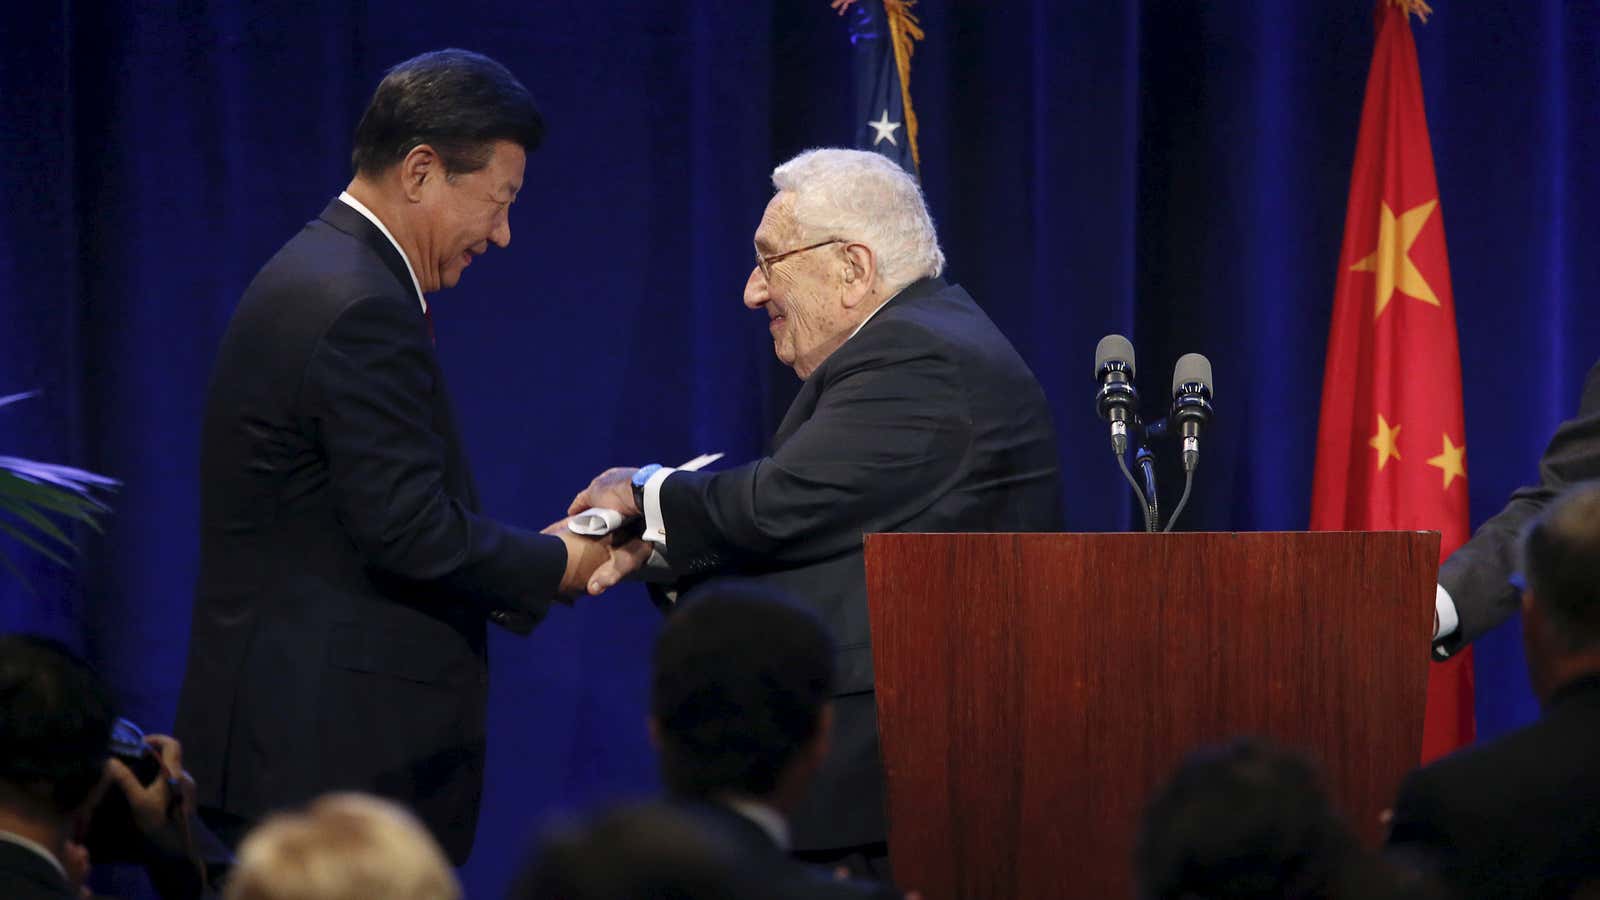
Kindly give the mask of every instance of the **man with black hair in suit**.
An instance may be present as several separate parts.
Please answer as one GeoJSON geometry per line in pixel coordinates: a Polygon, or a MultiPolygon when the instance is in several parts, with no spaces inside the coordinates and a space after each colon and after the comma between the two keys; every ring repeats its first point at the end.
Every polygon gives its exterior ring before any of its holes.
{"type": "Polygon", "coordinates": [[[649,730],[658,755],[661,776],[671,802],[725,836],[770,888],[768,896],[791,898],[899,897],[887,886],[837,880],[826,870],[787,858],[792,845],[789,817],[800,805],[827,753],[834,722],[835,646],[819,618],[772,589],[753,584],[725,584],[698,596],[668,617],[654,650],[649,730]]]}
{"type": "Polygon", "coordinates": [[[80,840],[105,791],[113,785],[125,794],[138,840],[143,841],[145,868],[162,897],[172,900],[201,896],[202,882],[197,867],[188,860],[186,824],[194,806],[194,782],[182,768],[182,749],[171,737],[152,735],[146,739],[162,769],[158,777],[144,786],[120,760],[110,759],[111,736],[116,717],[110,691],[98,676],[60,644],[26,635],[0,635],[0,898],[7,900],[77,899],[90,859],[80,840]]]}
{"type": "Polygon", "coordinates": [[[238,304],[217,355],[206,402],[201,451],[201,556],[186,677],[176,731],[197,758],[202,807],[220,835],[232,844],[261,815],[338,789],[377,793],[412,807],[458,865],[473,844],[482,786],[488,668],[486,622],[526,633],[559,595],[578,594],[609,548],[554,526],[538,535],[483,517],[433,343],[428,294],[454,286],[475,257],[511,241],[509,210],[522,184],[526,155],[540,143],[544,124],[527,90],[500,64],[476,53],[444,49],[401,62],[382,78],[355,132],[352,182],[263,267],[238,304]]]}
{"type": "Polygon", "coordinates": [[[1530,525],[1521,541],[1523,645],[1531,684],[1543,707],[1538,722],[1493,741],[1458,752],[1410,774],[1400,788],[1387,845],[1392,856],[1433,873],[1460,898],[1572,897],[1583,889],[1600,896],[1600,482],[1588,482],[1562,495],[1530,525]]]}

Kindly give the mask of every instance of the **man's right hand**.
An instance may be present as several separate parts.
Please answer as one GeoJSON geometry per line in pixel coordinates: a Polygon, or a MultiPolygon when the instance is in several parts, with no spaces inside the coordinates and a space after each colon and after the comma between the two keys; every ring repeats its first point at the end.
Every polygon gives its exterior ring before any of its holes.
{"type": "Polygon", "coordinates": [[[570,597],[583,594],[599,595],[642,567],[650,559],[652,546],[624,532],[593,538],[572,533],[568,527],[569,518],[551,524],[541,532],[558,537],[567,548],[567,565],[559,592],[562,597],[570,597]]]}
{"type": "Polygon", "coordinates": [[[562,597],[571,597],[587,593],[590,579],[593,573],[610,559],[610,547],[607,541],[575,534],[568,527],[569,519],[562,519],[545,528],[542,533],[557,537],[565,544],[567,558],[566,567],[558,592],[562,597]]]}

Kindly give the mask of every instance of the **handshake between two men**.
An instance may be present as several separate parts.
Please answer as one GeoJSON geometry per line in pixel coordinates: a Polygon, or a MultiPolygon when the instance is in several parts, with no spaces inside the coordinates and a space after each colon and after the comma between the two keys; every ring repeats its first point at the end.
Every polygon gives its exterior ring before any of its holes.
{"type": "Polygon", "coordinates": [[[567,563],[560,590],[561,597],[573,597],[579,594],[599,595],[632,574],[644,568],[654,552],[654,547],[641,536],[644,530],[643,513],[632,482],[637,468],[618,467],[609,469],[597,476],[571,502],[566,517],[551,524],[542,532],[560,538],[567,549],[567,563]],[[601,534],[591,536],[577,533],[571,527],[573,517],[592,509],[612,511],[620,520],[620,524],[601,534]]]}

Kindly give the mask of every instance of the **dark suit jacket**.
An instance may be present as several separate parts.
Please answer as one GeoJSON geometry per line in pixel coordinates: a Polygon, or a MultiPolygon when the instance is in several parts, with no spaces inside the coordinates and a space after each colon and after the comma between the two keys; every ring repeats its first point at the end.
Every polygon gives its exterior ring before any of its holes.
{"type": "Polygon", "coordinates": [[[542,617],[565,569],[565,550],[558,539],[513,529],[482,517],[439,366],[404,258],[373,224],[337,199],[269,261],[243,294],[218,352],[206,402],[201,451],[201,555],[188,665],[176,726],[204,805],[247,818],[336,789],[358,789],[392,797],[414,808],[458,864],[470,851],[481,793],[487,676],[485,615],[494,607],[542,617]]]}
{"type": "Polygon", "coordinates": [[[1482,525],[1467,543],[1454,552],[1440,568],[1439,583],[1450,593],[1460,620],[1456,632],[1435,643],[1436,656],[1446,658],[1501,623],[1519,608],[1519,593],[1507,580],[1518,567],[1518,541],[1522,528],[1567,487],[1579,482],[1600,478],[1600,362],[1587,375],[1577,416],[1559,426],[1539,462],[1540,483],[1517,489],[1504,509],[1482,525]]]}
{"type": "Polygon", "coordinates": [[[77,892],[69,886],[58,871],[46,860],[27,848],[5,841],[0,841],[0,898],[7,900],[76,900],[77,892]]]}
{"type": "Polygon", "coordinates": [[[885,835],[863,555],[865,532],[1061,531],[1064,517],[1055,433],[1043,391],[1016,351],[965,291],[940,279],[923,279],[899,293],[806,379],[773,440],[772,455],[724,472],[677,472],[661,483],[660,502],[667,538],[664,555],[692,586],[682,601],[721,579],[741,576],[779,587],[809,603],[831,628],[839,646],[834,745],[805,806],[792,817],[798,850],[828,849],[883,841],[885,835]]]}
{"type": "Polygon", "coordinates": [[[1464,750],[1409,775],[1400,790],[1387,848],[1392,857],[1435,873],[1460,898],[1569,897],[1575,888],[1586,883],[1600,886],[1600,711],[1599,675],[1572,683],[1553,695],[1539,722],[1490,743],[1464,750]]]}
{"type": "Polygon", "coordinates": [[[731,808],[712,802],[679,801],[671,805],[693,816],[734,847],[766,888],[765,896],[782,900],[899,900],[904,896],[890,886],[855,880],[838,880],[827,870],[803,863],[788,856],[762,827],[731,808]]]}

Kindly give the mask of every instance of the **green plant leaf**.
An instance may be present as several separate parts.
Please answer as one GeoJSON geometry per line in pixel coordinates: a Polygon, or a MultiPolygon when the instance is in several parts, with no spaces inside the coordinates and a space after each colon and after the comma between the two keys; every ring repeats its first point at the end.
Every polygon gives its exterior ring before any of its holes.
{"type": "Polygon", "coordinates": [[[23,504],[8,508],[9,512],[31,525],[38,531],[71,549],[76,549],[73,541],[49,518],[33,506],[23,504]]]}
{"type": "Polygon", "coordinates": [[[0,508],[10,508],[19,503],[31,505],[62,514],[86,523],[99,530],[95,514],[108,511],[108,507],[94,498],[74,491],[55,488],[20,477],[0,469],[0,508]]]}
{"type": "MultiPolygon", "coordinates": [[[[67,559],[49,544],[53,541],[75,554],[79,551],[71,537],[53,517],[58,516],[86,524],[98,532],[103,532],[98,517],[111,511],[109,507],[95,496],[95,491],[115,491],[121,484],[117,480],[75,467],[8,456],[0,456],[0,535],[8,535],[26,547],[66,568],[72,567],[67,559]]],[[[32,594],[37,595],[18,566],[6,554],[0,553],[0,561],[32,594]]],[[[0,396],[0,408],[36,396],[37,390],[0,396]]]]}
{"type": "Polygon", "coordinates": [[[58,554],[38,542],[25,532],[0,518],[0,531],[9,534],[18,541],[51,560],[64,568],[71,568],[70,563],[58,554]]]}

